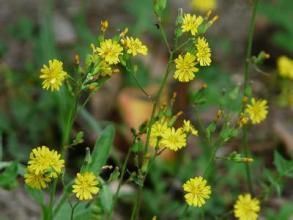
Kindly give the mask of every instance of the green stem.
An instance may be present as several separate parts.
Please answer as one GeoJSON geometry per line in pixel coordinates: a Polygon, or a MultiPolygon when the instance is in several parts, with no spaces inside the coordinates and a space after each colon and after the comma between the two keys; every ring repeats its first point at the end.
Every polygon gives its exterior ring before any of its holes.
{"type": "Polygon", "coordinates": [[[57,184],[57,180],[55,179],[53,182],[52,187],[51,185],[50,195],[48,207],[48,213],[47,218],[48,220],[52,220],[54,215],[53,207],[54,199],[55,201],[56,188],[57,184]]]}
{"type": "MultiPolygon", "coordinates": [[[[166,85],[168,77],[170,72],[170,68],[173,61],[174,52],[172,51],[171,50],[164,30],[163,30],[160,18],[158,18],[159,22],[159,26],[161,34],[170,54],[168,62],[165,73],[158,92],[155,98],[152,110],[151,116],[149,121],[148,126],[146,141],[144,148],[143,156],[143,160],[145,159],[145,155],[147,154],[149,146],[151,130],[154,123],[157,107],[158,107],[162,93],[166,85]]],[[[132,209],[131,220],[137,219],[139,212],[141,200],[143,187],[145,179],[147,175],[147,171],[142,178],[142,182],[137,192],[137,194],[133,210],[132,209]]],[[[177,37],[175,40],[175,49],[177,45],[177,37]]],[[[143,166],[143,161],[142,164],[143,166]]]]}
{"type": "Polygon", "coordinates": [[[128,150],[126,157],[123,163],[122,168],[121,174],[119,180],[119,184],[113,198],[113,204],[110,216],[110,218],[115,207],[118,197],[122,184],[124,176],[126,172],[127,165],[131,154],[131,146],[128,150]]]}
{"type": "Polygon", "coordinates": [[[72,206],[72,205],[69,201],[69,203],[71,207],[71,209],[70,220],[73,220],[74,218],[74,214],[75,208],[79,205],[79,201],[77,202],[72,206]]]}
{"type": "MultiPolygon", "coordinates": [[[[254,32],[255,25],[256,15],[258,0],[254,0],[253,3],[253,8],[252,15],[250,21],[248,37],[248,41],[246,55],[244,70],[244,81],[243,96],[247,96],[249,95],[248,90],[249,82],[249,72],[250,64],[249,60],[251,56],[252,51],[252,47],[254,32]]],[[[252,181],[250,168],[248,163],[245,163],[246,176],[248,184],[248,187],[250,194],[253,194],[253,186],[252,181]]],[[[246,157],[250,156],[249,155],[249,151],[247,143],[247,128],[245,125],[243,128],[243,133],[242,140],[243,146],[242,146],[246,157]]],[[[242,112],[244,108],[244,105],[242,105],[242,112]]]]}

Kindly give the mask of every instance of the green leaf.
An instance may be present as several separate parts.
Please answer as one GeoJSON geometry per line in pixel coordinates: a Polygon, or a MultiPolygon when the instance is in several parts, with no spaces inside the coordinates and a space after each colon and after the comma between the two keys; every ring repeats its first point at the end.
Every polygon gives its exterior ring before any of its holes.
{"type": "Polygon", "coordinates": [[[115,133],[115,130],[113,125],[108,125],[110,126],[106,127],[97,140],[93,151],[91,156],[91,160],[89,164],[87,165],[86,169],[95,173],[99,173],[103,165],[105,165],[109,156],[111,148],[112,147],[115,133]]]}
{"type": "Polygon", "coordinates": [[[16,181],[18,174],[18,164],[17,162],[13,162],[8,166],[6,167],[4,171],[0,174],[0,186],[6,189],[11,189],[16,187],[17,185],[17,179],[16,181]]]}
{"type": "Polygon", "coordinates": [[[274,153],[274,165],[275,165],[278,172],[281,176],[293,177],[293,161],[291,161],[287,160],[280,155],[276,150],[274,153]]]}
{"type": "Polygon", "coordinates": [[[277,177],[273,176],[273,175],[269,170],[265,170],[265,174],[264,172],[266,178],[273,188],[277,193],[278,197],[279,196],[281,195],[282,187],[281,183],[282,182],[278,181],[277,177]]]}
{"type": "Polygon", "coordinates": [[[110,214],[112,209],[113,201],[113,196],[111,191],[107,185],[103,184],[103,185],[99,194],[99,196],[98,198],[100,202],[102,208],[105,213],[110,214]]]}
{"type": "Polygon", "coordinates": [[[154,5],[154,10],[156,14],[160,17],[162,16],[167,4],[167,0],[155,0],[153,1],[154,5]]]}
{"type": "Polygon", "coordinates": [[[216,124],[213,122],[211,123],[210,123],[206,129],[206,134],[208,139],[210,139],[212,134],[215,132],[216,128],[216,124]]]}
{"type": "Polygon", "coordinates": [[[224,142],[226,142],[230,139],[237,136],[238,132],[237,129],[235,129],[230,127],[227,127],[223,128],[220,134],[220,136],[224,142]]]}

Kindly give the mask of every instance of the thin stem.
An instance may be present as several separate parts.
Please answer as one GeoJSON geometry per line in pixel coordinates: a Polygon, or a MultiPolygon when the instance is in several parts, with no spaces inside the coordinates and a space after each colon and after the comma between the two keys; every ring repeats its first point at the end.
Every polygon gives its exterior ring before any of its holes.
{"type": "Polygon", "coordinates": [[[166,33],[163,28],[162,21],[161,23],[161,19],[159,16],[158,19],[159,29],[162,36],[164,42],[168,50],[169,54],[173,53],[172,52],[172,51],[167,38],[166,33]]]}
{"type": "Polygon", "coordinates": [[[72,206],[72,205],[69,201],[69,203],[71,207],[71,209],[70,220],[73,220],[74,218],[74,214],[75,208],[79,205],[79,201],[77,202],[72,206]]]}
{"type": "Polygon", "coordinates": [[[250,62],[249,62],[251,55],[252,51],[252,47],[254,32],[256,16],[256,12],[257,8],[258,0],[254,0],[253,3],[253,8],[252,15],[250,21],[248,37],[248,42],[246,52],[246,56],[244,70],[244,89],[243,93],[244,95],[248,95],[247,92],[249,76],[249,72],[250,62]]]}
{"type": "MultiPolygon", "coordinates": [[[[121,186],[122,186],[123,179],[126,172],[127,165],[131,154],[131,146],[128,150],[126,157],[123,163],[122,168],[121,174],[119,180],[119,184],[113,198],[113,204],[112,209],[113,210],[117,201],[121,186]]],[[[111,212],[112,215],[112,210],[111,212]]]]}
{"type": "Polygon", "coordinates": [[[151,97],[142,86],[134,74],[131,72],[131,75],[134,79],[136,83],[139,88],[144,94],[146,97],[150,99],[151,97]]]}
{"type": "Polygon", "coordinates": [[[53,184],[51,187],[49,202],[48,209],[48,219],[51,219],[49,220],[53,219],[53,204],[55,199],[56,189],[57,184],[57,180],[55,180],[54,179],[53,184]]]}
{"type": "Polygon", "coordinates": [[[208,164],[203,174],[204,177],[207,177],[209,173],[208,173],[210,169],[213,165],[213,161],[215,160],[216,154],[217,151],[219,146],[218,145],[214,145],[212,151],[212,153],[209,159],[208,164]]]}
{"type": "MultiPolygon", "coordinates": [[[[258,0],[254,0],[253,3],[253,8],[252,15],[250,21],[248,37],[248,41],[246,55],[244,70],[244,81],[243,96],[248,96],[248,89],[249,83],[248,85],[249,76],[249,72],[250,64],[249,60],[251,56],[252,51],[252,47],[254,32],[255,25],[256,15],[258,0]]],[[[248,184],[248,187],[250,194],[253,194],[253,186],[252,181],[250,168],[248,163],[245,163],[246,176],[248,184]]],[[[250,156],[249,155],[249,151],[247,143],[247,128],[245,125],[243,128],[243,133],[242,140],[243,146],[242,146],[246,157],[250,156]]],[[[242,112],[244,108],[244,103],[242,106],[242,112]]]]}
{"type": "MultiPolygon", "coordinates": [[[[159,104],[162,93],[166,85],[168,77],[170,72],[170,68],[173,61],[173,57],[174,53],[171,51],[165,32],[162,27],[161,20],[162,19],[158,18],[159,24],[160,32],[166,45],[170,55],[169,58],[165,73],[158,92],[155,98],[152,110],[151,116],[149,121],[148,126],[146,141],[144,148],[143,156],[144,155],[146,155],[148,151],[150,139],[151,130],[153,125],[157,108],[159,104]]],[[[140,205],[141,201],[142,194],[144,182],[146,178],[147,174],[147,172],[143,175],[142,180],[142,182],[138,189],[134,207],[132,211],[131,218],[131,220],[135,220],[139,214],[140,205]]],[[[176,48],[177,44],[177,39],[176,37],[174,48],[176,48]]],[[[144,156],[143,159],[144,161],[144,156]]]]}

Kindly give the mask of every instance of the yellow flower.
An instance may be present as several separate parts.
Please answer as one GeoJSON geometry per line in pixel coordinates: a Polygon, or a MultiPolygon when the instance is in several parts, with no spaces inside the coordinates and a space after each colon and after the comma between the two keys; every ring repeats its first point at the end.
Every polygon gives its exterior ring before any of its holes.
{"type": "Polygon", "coordinates": [[[179,55],[178,58],[175,59],[176,69],[175,73],[174,74],[174,78],[181,82],[188,82],[194,79],[195,75],[195,74],[193,73],[198,72],[198,68],[195,67],[195,59],[196,59],[194,55],[188,52],[184,55],[186,56],[179,55]]]}
{"type": "Polygon", "coordinates": [[[211,188],[208,184],[207,186],[207,182],[203,177],[199,176],[200,177],[195,177],[188,180],[183,186],[183,188],[186,193],[184,197],[185,197],[186,203],[190,206],[201,207],[205,204],[207,199],[209,199],[211,192],[211,188]]]}
{"type": "Polygon", "coordinates": [[[216,0],[192,0],[191,5],[193,8],[202,12],[209,12],[207,11],[213,10],[215,9],[217,4],[216,0]]]}
{"type": "Polygon", "coordinates": [[[203,20],[204,19],[200,16],[193,15],[189,14],[185,14],[183,17],[183,22],[181,28],[182,28],[182,32],[188,32],[190,31],[193,36],[197,34],[198,32],[198,27],[202,24],[203,20]]]}
{"type": "Polygon", "coordinates": [[[67,74],[63,69],[63,64],[61,61],[54,59],[49,61],[48,67],[47,65],[43,65],[43,67],[40,71],[41,73],[40,78],[43,79],[42,86],[43,89],[54,91],[58,91],[62,85],[62,84],[65,79],[67,75],[67,74]]]}
{"type": "Polygon", "coordinates": [[[251,103],[246,106],[245,111],[248,115],[250,120],[251,120],[252,124],[257,124],[263,121],[266,117],[268,113],[268,109],[267,102],[266,100],[257,100],[253,98],[252,97],[251,103]]]}
{"type": "Polygon", "coordinates": [[[132,55],[135,56],[140,53],[140,54],[145,55],[147,55],[148,50],[146,46],[142,44],[142,42],[137,38],[134,39],[133,37],[126,37],[126,38],[121,40],[122,44],[124,44],[127,49],[127,53],[132,55]]]}
{"type": "Polygon", "coordinates": [[[200,66],[209,66],[211,63],[211,50],[208,43],[204,37],[200,37],[198,38],[197,39],[196,45],[197,51],[196,56],[198,61],[200,64],[200,66]]]}
{"type": "Polygon", "coordinates": [[[285,56],[282,56],[278,58],[277,63],[279,74],[283,77],[288,78],[293,80],[293,60],[285,56]]]}
{"type": "Polygon", "coordinates": [[[260,211],[260,203],[258,199],[254,198],[252,198],[250,194],[246,194],[242,195],[239,195],[237,200],[234,206],[234,213],[235,217],[241,220],[256,220],[260,211]]]}
{"type": "Polygon", "coordinates": [[[183,123],[183,131],[187,133],[190,133],[196,136],[198,135],[198,132],[193,126],[189,120],[184,120],[183,123]]]}
{"type": "Polygon", "coordinates": [[[159,140],[158,145],[160,147],[161,147],[160,142],[160,138],[162,138],[162,134],[168,130],[168,123],[165,121],[161,119],[162,120],[157,121],[152,125],[150,137],[150,145],[154,147],[156,146],[158,140],[159,140]]]}
{"type": "Polygon", "coordinates": [[[171,150],[176,151],[186,146],[186,135],[181,128],[177,129],[177,130],[174,128],[167,128],[164,133],[163,131],[162,138],[161,143],[160,143],[162,147],[165,147],[171,150]]]}
{"type": "Polygon", "coordinates": [[[26,184],[32,188],[37,189],[42,189],[47,188],[48,184],[51,180],[51,178],[50,177],[40,173],[41,174],[35,174],[28,170],[26,174],[24,175],[25,181],[26,184]]]}
{"type": "Polygon", "coordinates": [[[28,170],[36,175],[47,174],[48,174],[48,176],[53,178],[57,178],[58,176],[62,171],[64,167],[64,160],[59,158],[62,156],[56,151],[54,150],[50,150],[48,147],[44,146],[43,146],[33,149],[30,155],[30,158],[28,162],[28,170]]]}
{"type": "Polygon", "coordinates": [[[123,50],[119,43],[111,39],[106,39],[100,43],[100,47],[94,49],[94,51],[98,53],[108,64],[115,64],[119,63],[119,55],[121,55],[123,50]]]}
{"type": "Polygon", "coordinates": [[[73,187],[73,191],[76,195],[76,197],[80,200],[89,200],[93,198],[93,194],[94,195],[98,193],[100,189],[97,187],[98,183],[97,177],[91,172],[85,172],[83,173],[77,173],[73,187]]]}

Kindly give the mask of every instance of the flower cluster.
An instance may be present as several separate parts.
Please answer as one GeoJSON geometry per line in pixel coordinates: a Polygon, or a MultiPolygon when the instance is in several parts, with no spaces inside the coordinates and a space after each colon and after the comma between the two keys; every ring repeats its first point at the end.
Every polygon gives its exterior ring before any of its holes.
{"type": "Polygon", "coordinates": [[[101,24],[101,30],[103,34],[103,37],[99,39],[98,46],[91,44],[92,54],[88,58],[88,65],[94,65],[94,70],[92,74],[93,79],[95,75],[96,78],[102,77],[109,76],[119,71],[114,66],[118,64],[125,65],[130,56],[136,56],[140,54],[143,55],[147,55],[148,49],[139,39],[131,36],[127,36],[128,31],[127,27],[119,36],[114,36],[113,38],[107,39],[104,35],[108,27],[108,22],[104,20],[101,24]]]}
{"type": "Polygon", "coordinates": [[[183,189],[186,193],[184,197],[186,202],[189,206],[201,207],[205,204],[207,199],[209,199],[211,192],[211,188],[208,184],[207,186],[207,182],[203,177],[199,176],[200,177],[195,177],[190,179],[183,185],[183,189]]]}
{"type": "Polygon", "coordinates": [[[40,189],[47,188],[48,184],[52,181],[51,180],[56,178],[62,173],[64,166],[64,161],[65,160],[61,159],[61,156],[58,152],[54,150],[50,150],[49,148],[45,146],[41,146],[41,147],[34,148],[30,154],[30,158],[28,162],[27,171],[25,175],[25,183],[31,187],[36,189],[40,189]]]}
{"type": "Polygon", "coordinates": [[[93,198],[93,195],[97,194],[99,192],[98,181],[96,176],[91,172],[85,172],[81,173],[77,173],[73,186],[73,191],[78,199],[81,200],[89,200],[93,198]]]}
{"type": "Polygon", "coordinates": [[[151,129],[150,141],[151,145],[155,147],[166,148],[173,151],[177,151],[182,148],[186,146],[187,138],[188,134],[196,135],[199,133],[198,132],[193,126],[190,121],[188,121],[184,120],[184,123],[182,127],[176,129],[170,125],[170,121],[167,119],[163,118],[163,119],[156,121],[153,125],[151,129]]]}
{"type": "Polygon", "coordinates": [[[212,62],[211,57],[211,50],[208,42],[205,37],[201,36],[209,26],[213,23],[215,19],[208,21],[201,16],[199,16],[188,14],[184,14],[182,20],[181,29],[182,33],[191,33],[189,40],[191,39],[193,45],[183,54],[179,54],[175,61],[175,65],[176,69],[174,74],[174,78],[180,82],[188,82],[194,79],[196,73],[200,70],[196,65],[203,66],[210,66],[211,62],[212,62]]]}
{"type": "Polygon", "coordinates": [[[58,91],[62,85],[63,81],[66,79],[67,75],[67,74],[63,69],[63,63],[60,61],[56,59],[52,59],[54,60],[49,60],[49,64],[47,65],[43,65],[43,67],[40,71],[41,73],[40,78],[43,79],[42,85],[43,89],[54,91],[58,91]]]}
{"type": "Polygon", "coordinates": [[[260,211],[260,203],[258,199],[254,198],[252,198],[250,194],[246,194],[242,195],[239,195],[237,200],[234,206],[234,214],[237,219],[242,220],[255,220],[258,218],[258,214],[260,211]]]}

